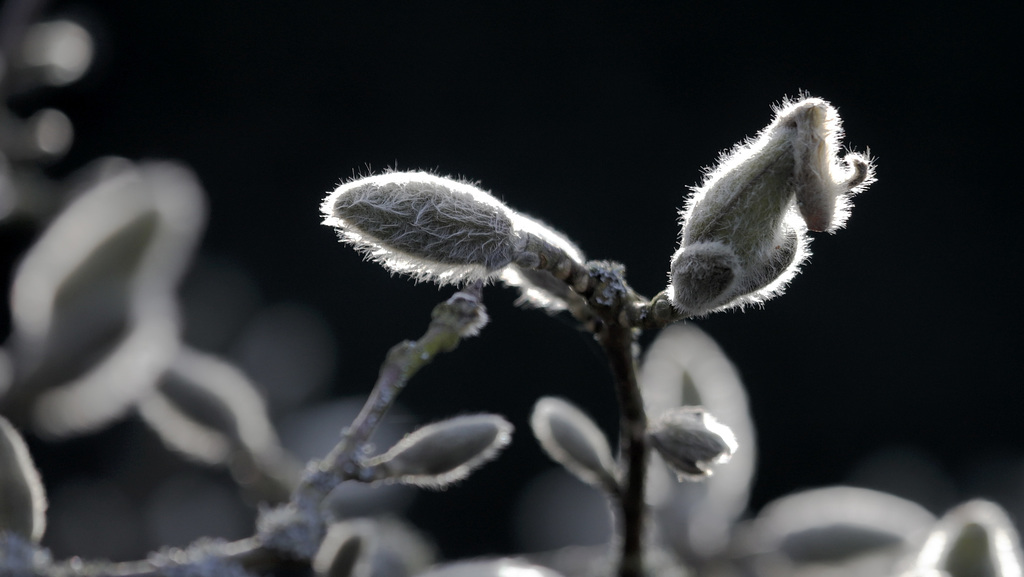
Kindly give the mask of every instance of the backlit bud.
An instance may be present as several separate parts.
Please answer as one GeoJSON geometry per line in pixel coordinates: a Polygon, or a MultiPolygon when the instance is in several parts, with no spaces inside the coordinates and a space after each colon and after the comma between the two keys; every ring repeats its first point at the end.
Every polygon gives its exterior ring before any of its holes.
{"type": "Polygon", "coordinates": [[[786,104],[778,110],[775,120],[754,139],[740,144],[720,158],[718,166],[708,173],[703,184],[695,189],[682,213],[682,244],[671,260],[670,289],[676,307],[691,317],[722,309],[759,303],[779,294],[809,254],[804,230],[833,232],[844,225],[849,213],[849,197],[866,188],[874,180],[872,165],[866,156],[850,152],[838,161],[841,124],[835,109],[822,99],[808,98],[786,104]]]}
{"type": "Polygon", "coordinates": [[[724,463],[728,461],[737,448],[735,437],[730,429],[720,423],[704,411],[703,407],[685,406],[669,410],[653,421],[648,430],[648,436],[652,445],[675,472],[680,480],[699,480],[712,474],[711,465],[724,463]]]}

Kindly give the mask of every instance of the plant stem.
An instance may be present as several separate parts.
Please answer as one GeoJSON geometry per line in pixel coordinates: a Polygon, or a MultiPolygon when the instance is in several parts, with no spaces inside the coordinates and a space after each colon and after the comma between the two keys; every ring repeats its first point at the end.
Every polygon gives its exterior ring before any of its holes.
{"type": "Polygon", "coordinates": [[[434,308],[431,322],[426,332],[419,340],[401,342],[390,349],[371,393],[359,414],[345,431],[341,440],[321,462],[316,472],[301,483],[297,493],[316,502],[322,500],[331,489],[347,479],[358,479],[361,471],[360,453],[383,417],[413,375],[432,361],[436,355],[454,350],[462,338],[475,335],[488,319],[482,301],[482,284],[478,282],[465,288],[434,308]]]}
{"type": "Polygon", "coordinates": [[[617,325],[607,326],[597,336],[608,357],[614,379],[620,412],[620,460],[625,467],[619,495],[619,503],[623,535],[618,577],[639,577],[643,576],[642,540],[644,529],[644,489],[647,466],[648,448],[645,436],[647,420],[637,380],[635,362],[632,351],[634,337],[631,328],[617,325]]]}

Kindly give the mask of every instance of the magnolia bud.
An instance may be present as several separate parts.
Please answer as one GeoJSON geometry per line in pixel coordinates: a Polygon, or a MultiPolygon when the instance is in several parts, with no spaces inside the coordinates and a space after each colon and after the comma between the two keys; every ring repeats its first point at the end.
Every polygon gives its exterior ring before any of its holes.
{"type": "Polygon", "coordinates": [[[4,417],[0,416],[0,534],[7,532],[16,533],[37,543],[44,533],[46,520],[45,513],[47,505],[43,485],[23,439],[4,417]]]}
{"type": "Polygon", "coordinates": [[[724,463],[728,461],[737,448],[735,437],[729,428],[719,423],[701,407],[685,406],[669,410],[653,421],[648,430],[648,436],[652,445],[675,472],[680,480],[699,480],[712,474],[711,465],[724,463]]]}
{"type": "Polygon", "coordinates": [[[325,199],[321,206],[324,223],[338,228],[341,239],[392,271],[408,274],[419,280],[430,280],[443,284],[488,278],[512,262],[516,252],[517,238],[513,228],[512,211],[491,195],[471,184],[422,172],[389,172],[380,175],[363,178],[341,185],[325,199]]]}
{"type": "Polygon", "coordinates": [[[441,488],[467,477],[475,469],[494,458],[510,442],[513,426],[500,416],[485,414],[457,417],[425,426],[406,436],[385,453],[369,460],[364,466],[372,471],[375,480],[391,481],[431,488],[441,488]]]}
{"type": "Polygon", "coordinates": [[[1000,506],[990,501],[972,500],[954,508],[940,519],[922,547],[915,561],[914,569],[923,575],[927,571],[943,571],[952,576],[990,576],[995,577],[1020,576],[1024,567],[1024,554],[1021,549],[1019,536],[1007,514],[1000,506]]]}
{"type": "Polygon", "coordinates": [[[614,490],[617,485],[616,478],[616,465],[606,438],[594,422],[578,408],[564,400],[552,397],[543,397],[535,404],[530,423],[534,434],[547,454],[581,480],[594,486],[614,490]]]}
{"type": "MultiPolygon", "coordinates": [[[[383,174],[357,179],[339,186],[320,204],[325,224],[338,228],[341,239],[391,271],[410,275],[417,280],[428,280],[441,285],[496,278],[510,265],[527,270],[549,263],[583,259],[577,248],[561,235],[537,221],[516,213],[490,194],[472,184],[423,172],[387,172],[383,174]]],[[[514,274],[505,281],[518,285],[514,274]]]]}
{"type": "Polygon", "coordinates": [[[869,158],[855,153],[846,154],[841,162],[837,158],[842,129],[834,107],[817,98],[806,98],[778,109],[776,119],[753,140],[740,144],[720,159],[719,164],[693,193],[681,214],[683,226],[681,246],[672,258],[669,291],[677,308],[691,317],[726,308],[758,303],[780,294],[809,254],[804,230],[834,232],[844,224],[849,212],[849,197],[866,188],[875,179],[869,158]]]}

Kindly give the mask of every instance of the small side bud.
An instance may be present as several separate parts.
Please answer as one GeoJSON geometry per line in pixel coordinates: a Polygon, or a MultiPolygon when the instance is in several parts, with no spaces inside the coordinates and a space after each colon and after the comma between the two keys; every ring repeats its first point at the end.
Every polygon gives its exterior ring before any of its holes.
{"type": "Polygon", "coordinates": [[[851,152],[837,160],[843,130],[835,108],[819,98],[804,98],[796,102],[786,102],[777,112],[775,120],[754,139],[740,144],[721,157],[717,167],[708,172],[703,184],[695,189],[682,213],[682,244],[672,258],[669,291],[677,308],[686,315],[696,316],[723,309],[760,303],[781,293],[808,255],[805,230],[833,232],[843,226],[849,214],[850,197],[866,188],[874,180],[872,164],[867,156],[851,152]]]}
{"type": "Polygon", "coordinates": [[[505,284],[520,288],[521,296],[515,304],[541,308],[554,312],[567,309],[576,314],[584,310],[586,306],[584,299],[569,288],[565,281],[558,278],[551,271],[557,269],[560,265],[564,268],[576,264],[582,266],[586,259],[580,249],[565,236],[539,221],[517,213],[515,221],[517,229],[525,235],[526,241],[522,250],[515,263],[504,270],[501,277],[505,284]],[[539,268],[543,260],[548,270],[539,268]]]}
{"type": "Polygon", "coordinates": [[[553,397],[543,397],[535,403],[530,422],[533,433],[547,454],[585,483],[612,491],[617,490],[616,465],[606,438],[594,422],[578,408],[564,400],[553,397]]]}
{"type": "Polygon", "coordinates": [[[12,532],[38,543],[42,537],[45,530],[47,504],[43,485],[23,439],[10,423],[0,415],[0,535],[6,531],[12,532]]]}
{"type": "Polygon", "coordinates": [[[322,202],[323,224],[336,227],[342,240],[393,272],[407,274],[418,280],[428,280],[441,285],[490,278],[512,262],[516,255],[518,238],[513,227],[514,213],[494,197],[472,184],[423,172],[388,172],[380,175],[362,178],[341,185],[322,202]]]}
{"type": "Polygon", "coordinates": [[[680,480],[700,480],[712,474],[711,465],[724,463],[729,460],[737,448],[735,437],[730,429],[716,420],[701,407],[685,406],[667,411],[655,420],[648,429],[648,436],[652,445],[675,472],[680,480]]]}
{"type": "Polygon", "coordinates": [[[475,469],[496,457],[510,443],[513,426],[499,415],[482,414],[457,417],[425,426],[406,436],[385,453],[368,460],[364,466],[374,472],[373,479],[439,489],[466,478],[475,469]]]}
{"type": "Polygon", "coordinates": [[[329,529],[312,563],[316,577],[354,577],[366,575],[361,562],[366,556],[365,538],[356,528],[356,524],[343,522],[332,525],[329,529]]]}

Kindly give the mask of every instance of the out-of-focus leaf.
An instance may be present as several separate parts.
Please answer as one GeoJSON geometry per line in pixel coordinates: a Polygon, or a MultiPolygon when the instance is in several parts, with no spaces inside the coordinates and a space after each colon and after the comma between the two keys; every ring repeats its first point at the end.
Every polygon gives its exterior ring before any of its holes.
{"type": "Polygon", "coordinates": [[[21,49],[11,64],[14,72],[20,76],[25,75],[29,80],[44,84],[59,86],[68,84],[78,80],[87,70],[93,57],[93,44],[91,36],[83,27],[69,20],[56,20],[34,24],[27,30],[21,49]]]}
{"type": "Polygon", "coordinates": [[[285,454],[269,419],[264,401],[254,385],[238,368],[216,357],[183,347],[157,388],[138,404],[139,413],[168,446],[190,458],[212,465],[229,463],[249,470],[243,477],[251,480],[254,475],[273,476],[280,487],[275,498],[284,498],[299,476],[298,468],[285,454]]]}
{"type": "Polygon", "coordinates": [[[765,506],[757,517],[745,526],[738,541],[740,549],[751,554],[766,552],[783,555],[790,561],[798,563],[840,563],[859,556],[884,552],[892,564],[905,547],[917,545],[934,521],[934,516],[915,503],[889,494],[862,488],[836,486],[805,491],[783,497],[765,506]]]}
{"type": "Polygon", "coordinates": [[[1024,569],[1024,561],[1018,532],[1004,510],[992,501],[979,500],[969,501],[950,510],[938,521],[914,559],[913,568],[904,575],[927,575],[931,572],[940,574],[944,573],[950,577],[1019,577],[1024,569]]]}
{"type": "Polygon", "coordinates": [[[43,485],[24,441],[19,434],[4,417],[0,416],[0,533],[10,531],[38,543],[45,531],[47,502],[43,485]]]}
{"type": "Polygon", "coordinates": [[[494,458],[511,441],[512,425],[498,415],[480,414],[456,417],[425,426],[406,436],[386,452],[367,461],[366,466],[376,472],[374,479],[439,489],[465,478],[475,469],[494,458]]]}
{"type": "Polygon", "coordinates": [[[553,397],[543,397],[535,403],[530,422],[534,435],[548,455],[584,482],[613,492],[617,491],[616,466],[607,439],[594,422],[582,411],[567,401],[553,397]]]}
{"type": "Polygon", "coordinates": [[[739,449],[726,466],[701,483],[680,483],[658,454],[652,454],[648,475],[647,498],[667,544],[685,557],[707,558],[721,551],[727,545],[732,524],[746,509],[757,453],[754,427],[749,412],[746,393],[736,369],[713,339],[691,323],[680,323],[665,328],[646,351],[639,377],[648,414],[651,419],[656,419],[665,411],[685,405],[701,405],[734,433],[739,449]]]}
{"type": "MultiPolygon", "coordinates": [[[[302,461],[321,458],[333,448],[338,441],[340,428],[354,420],[364,405],[365,397],[360,396],[306,406],[286,416],[278,425],[283,444],[289,452],[302,461]]],[[[416,496],[415,487],[398,484],[371,484],[351,482],[341,484],[330,493],[323,505],[335,519],[349,519],[355,517],[378,517],[399,513],[407,507],[416,496]]],[[[411,429],[416,420],[397,402],[374,433],[374,446],[379,447],[390,447],[397,443],[411,429]]]]}
{"type": "Polygon", "coordinates": [[[198,183],[188,169],[168,163],[132,163],[108,160],[92,170],[92,181],[49,226],[20,262],[11,289],[12,353],[16,379],[5,401],[9,415],[29,413],[32,424],[41,435],[64,436],[98,428],[119,417],[150,390],[178,352],[179,326],[175,290],[203,226],[206,206],[198,183]]]}

